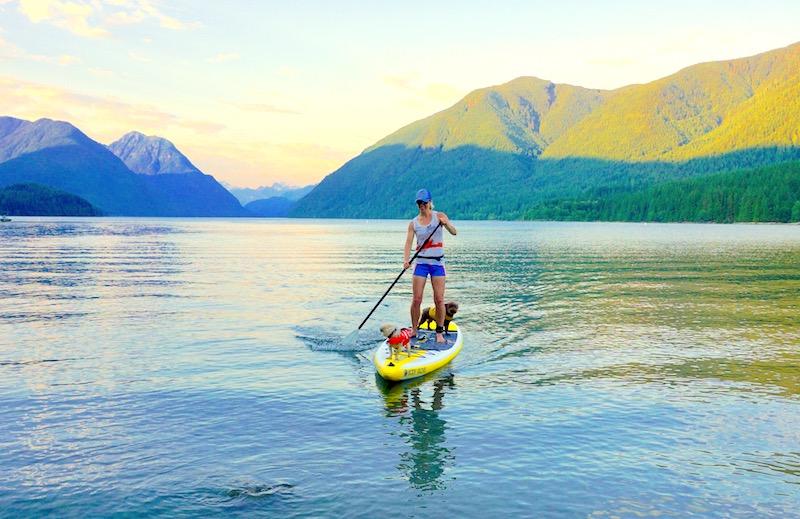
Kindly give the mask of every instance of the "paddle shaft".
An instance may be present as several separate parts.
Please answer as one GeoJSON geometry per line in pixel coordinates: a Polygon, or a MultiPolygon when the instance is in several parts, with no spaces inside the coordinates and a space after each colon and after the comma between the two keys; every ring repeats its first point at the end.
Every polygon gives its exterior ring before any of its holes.
{"type": "MultiPolygon", "coordinates": [[[[399,280],[407,269],[408,268],[404,267],[379,300],[358,327],[357,329],[360,330],[395,285],[399,280]]],[[[418,249],[409,261],[410,265],[423,249],[424,245],[429,242],[434,234],[442,224],[441,220],[436,227],[418,249]]]]}

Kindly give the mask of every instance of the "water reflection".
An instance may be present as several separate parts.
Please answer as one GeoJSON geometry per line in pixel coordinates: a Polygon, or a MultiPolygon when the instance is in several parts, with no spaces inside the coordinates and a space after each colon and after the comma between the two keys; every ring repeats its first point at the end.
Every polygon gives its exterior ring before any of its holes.
{"type": "Polygon", "coordinates": [[[410,515],[441,511],[474,516],[478,506],[505,516],[606,516],[619,515],[796,517],[800,483],[800,298],[800,227],[507,223],[464,222],[457,240],[451,240],[449,295],[463,304],[459,319],[470,337],[456,364],[424,379],[397,385],[375,384],[370,351],[380,340],[377,323],[405,319],[411,289],[408,278],[392,290],[359,336],[361,352],[327,353],[361,320],[397,273],[399,222],[169,220],[169,227],[159,221],[103,219],[90,224],[18,223],[0,229],[0,510],[3,515],[109,516],[137,508],[144,515],[208,517],[214,515],[319,516],[378,515],[383,510],[405,510],[410,515]],[[353,262],[365,238],[371,246],[353,262]]]}
{"type": "Polygon", "coordinates": [[[454,374],[433,373],[418,379],[394,384],[390,384],[376,374],[376,383],[384,398],[387,418],[397,418],[400,428],[395,434],[401,438],[408,448],[400,454],[400,462],[397,467],[404,478],[408,480],[411,486],[419,490],[441,490],[447,487],[446,469],[454,465],[455,458],[453,450],[446,445],[447,422],[439,415],[444,406],[444,397],[447,391],[455,390],[454,374]]]}

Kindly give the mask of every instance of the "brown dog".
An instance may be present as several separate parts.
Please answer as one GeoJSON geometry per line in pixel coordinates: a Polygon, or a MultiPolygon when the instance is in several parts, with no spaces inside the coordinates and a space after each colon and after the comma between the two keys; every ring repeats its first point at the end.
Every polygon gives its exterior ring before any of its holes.
{"type": "MultiPolygon", "coordinates": [[[[447,302],[445,305],[445,312],[444,329],[449,330],[449,325],[458,311],[459,307],[458,303],[454,302],[447,302]]],[[[424,325],[427,329],[427,323],[432,322],[436,322],[436,307],[427,307],[422,310],[420,321],[418,325],[421,329],[424,325]]]]}

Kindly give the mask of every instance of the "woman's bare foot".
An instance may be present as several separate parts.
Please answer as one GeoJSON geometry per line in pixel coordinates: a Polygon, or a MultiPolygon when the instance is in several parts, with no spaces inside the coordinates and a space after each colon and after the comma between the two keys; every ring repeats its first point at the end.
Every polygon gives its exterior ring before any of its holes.
{"type": "Polygon", "coordinates": [[[436,343],[445,343],[446,341],[444,338],[442,333],[437,333],[436,336],[436,343]]]}

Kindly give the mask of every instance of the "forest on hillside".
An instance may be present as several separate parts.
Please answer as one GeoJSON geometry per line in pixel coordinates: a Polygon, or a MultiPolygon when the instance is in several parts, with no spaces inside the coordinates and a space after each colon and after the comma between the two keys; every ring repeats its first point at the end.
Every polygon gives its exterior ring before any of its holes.
{"type": "Polygon", "coordinates": [[[745,222],[800,222],[800,160],[787,163],[661,183],[639,191],[613,194],[609,196],[554,200],[537,205],[525,212],[524,219],[683,222],[713,222],[722,223],[745,222]]]}
{"type": "Polygon", "coordinates": [[[15,184],[10,186],[0,189],[0,213],[15,216],[100,216],[101,212],[84,199],[78,196],[38,184],[15,184]]]}

